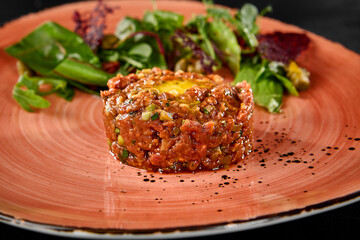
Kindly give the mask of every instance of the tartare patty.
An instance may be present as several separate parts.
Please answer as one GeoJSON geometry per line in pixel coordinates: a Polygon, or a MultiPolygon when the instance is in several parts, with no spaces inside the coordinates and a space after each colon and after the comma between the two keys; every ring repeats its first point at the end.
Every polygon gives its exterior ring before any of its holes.
{"type": "Polygon", "coordinates": [[[100,92],[104,105],[103,114],[106,133],[111,153],[124,164],[151,171],[170,172],[204,170],[213,170],[221,168],[226,168],[242,160],[253,151],[253,111],[254,105],[252,91],[249,84],[245,81],[233,86],[224,82],[223,78],[215,74],[205,75],[180,71],[176,72],[154,68],[144,70],[125,76],[120,74],[108,81],[108,90],[100,92]]]}

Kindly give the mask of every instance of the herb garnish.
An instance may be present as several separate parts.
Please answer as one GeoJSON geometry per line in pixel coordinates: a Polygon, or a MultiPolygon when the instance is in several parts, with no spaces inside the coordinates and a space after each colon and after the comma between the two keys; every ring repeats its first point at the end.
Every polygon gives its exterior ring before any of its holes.
{"type": "Polygon", "coordinates": [[[160,113],[156,112],[151,116],[151,121],[153,121],[159,118],[159,114],[160,113]]]}
{"type": "MultiPolygon", "coordinates": [[[[20,41],[6,49],[8,53],[18,59],[22,66],[19,79],[13,90],[13,97],[25,110],[32,111],[37,108],[50,107],[50,103],[43,96],[54,93],[70,102],[73,97],[76,88],[91,94],[99,94],[100,87],[105,87],[108,79],[118,73],[126,75],[139,69],[158,67],[162,69],[179,70],[204,73],[211,73],[222,67],[228,67],[234,75],[234,84],[245,80],[249,82],[253,90],[255,103],[271,112],[281,112],[283,94],[288,93],[298,97],[298,90],[306,89],[309,85],[309,73],[295,63],[296,57],[308,47],[310,40],[305,34],[276,32],[268,34],[260,34],[256,19],[271,11],[271,7],[267,7],[259,12],[255,5],[246,3],[234,12],[229,9],[215,6],[211,0],[203,1],[206,6],[206,14],[196,15],[188,22],[184,24],[184,16],[175,12],[160,10],[146,11],[143,17],[139,19],[127,16],[120,20],[114,34],[104,34],[106,14],[113,13],[116,8],[107,5],[100,0],[92,12],[82,13],[75,11],[73,17],[76,26],[75,33],[53,22],[46,22],[20,41]],[[47,84],[52,87],[50,91],[44,92],[39,91],[41,84],[47,84]]],[[[159,117],[158,113],[151,116],[151,120],[155,120],[159,117]]]]}
{"type": "Polygon", "coordinates": [[[49,94],[53,92],[69,101],[73,98],[74,92],[73,87],[92,93],[97,93],[86,85],[106,86],[108,80],[110,75],[100,69],[101,65],[99,59],[78,35],[54,22],[46,22],[24,38],[19,42],[5,49],[6,52],[20,60],[19,64],[25,65],[27,67],[19,71],[20,76],[18,81],[13,90],[13,96],[18,103],[27,111],[34,111],[31,107],[38,108],[48,107],[50,103],[45,104],[46,100],[41,96],[47,95],[40,92],[39,87],[44,84],[49,84],[53,87],[49,94]]]}
{"type": "Polygon", "coordinates": [[[203,108],[204,113],[208,115],[211,113],[205,108],[203,108]]]}
{"type": "Polygon", "coordinates": [[[129,154],[128,149],[127,151],[124,147],[122,154],[122,156],[124,159],[128,158],[129,154]]]}

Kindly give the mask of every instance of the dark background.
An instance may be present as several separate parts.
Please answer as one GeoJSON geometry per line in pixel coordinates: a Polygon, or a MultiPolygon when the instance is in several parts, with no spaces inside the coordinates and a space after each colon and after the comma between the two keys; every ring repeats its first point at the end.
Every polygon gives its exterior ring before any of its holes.
{"type": "MultiPolygon", "coordinates": [[[[293,24],[320,35],[333,41],[338,42],[348,48],[358,53],[360,52],[360,0],[307,0],[297,1],[275,0],[250,0],[246,1],[228,0],[218,0],[213,2],[232,7],[240,7],[245,2],[251,2],[261,9],[270,4],[273,8],[273,12],[266,15],[288,23],[293,24]]],[[[251,230],[243,231],[236,233],[194,238],[198,240],[233,239],[258,239],[263,238],[290,239],[360,239],[360,202],[358,202],[344,207],[301,219],[288,222],[251,230]]],[[[17,18],[25,14],[42,10],[42,9],[73,1],[69,0],[11,0],[2,2],[2,7],[0,7],[0,25],[17,18]]],[[[51,236],[24,230],[0,223],[0,239],[60,240],[65,238],[51,236]]]]}
{"type": "MultiPolygon", "coordinates": [[[[360,0],[305,0],[297,1],[275,0],[214,0],[215,3],[222,4],[231,7],[241,7],[243,3],[248,2],[255,4],[260,10],[269,5],[273,6],[273,12],[266,15],[288,23],[293,24],[310,31],[318,34],[333,41],[339,42],[348,48],[358,53],[360,52],[360,0]]],[[[76,2],[76,0],[5,0],[0,8],[0,25],[28,13],[42,10],[42,9],[70,2],[76,2]]]]}

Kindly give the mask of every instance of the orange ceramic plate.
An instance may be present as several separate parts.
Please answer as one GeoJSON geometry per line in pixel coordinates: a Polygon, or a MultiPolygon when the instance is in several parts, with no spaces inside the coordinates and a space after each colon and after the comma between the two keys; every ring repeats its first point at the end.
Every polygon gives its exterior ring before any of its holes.
{"type": "MultiPolygon", "coordinates": [[[[62,6],[26,16],[5,25],[0,31],[0,103],[0,173],[0,204],[1,220],[13,225],[39,231],[68,236],[99,237],[98,233],[113,233],[100,236],[104,238],[121,238],[193,236],[253,228],[310,215],[359,200],[360,182],[360,123],[360,86],[360,57],[342,46],[308,32],[312,42],[311,47],[302,57],[300,63],[311,72],[311,88],[296,97],[288,97],[284,100],[283,113],[275,115],[258,108],[255,112],[256,149],[253,155],[237,165],[225,170],[170,175],[157,173],[150,173],[121,164],[109,154],[101,115],[102,101],[98,98],[77,91],[74,101],[69,103],[55,96],[50,96],[51,107],[34,113],[28,113],[21,109],[11,97],[12,86],[17,82],[15,59],[7,55],[3,49],[20,39],[44,21],[53,20],[71,29],[75,26],[70,18],[75,8],[84,11],[93,7],[94,2],[83,2],[62,6]]],[[[121,8],[108,18],[108,30],[112,33],[117,22],[125,15],[141,17],[145,9],[152,9],[151,1],[122,1],[117,3],[121,8]]],[[[204,7],[201,3],[181,1],[176,3],[158,1],[158,8],[175,11],[190,17],[194,13],[204,13],[204,7]]],[[[264,17],[260,22],[262,32],[281,31],[305,32],[301,29],[264,17]]]]}

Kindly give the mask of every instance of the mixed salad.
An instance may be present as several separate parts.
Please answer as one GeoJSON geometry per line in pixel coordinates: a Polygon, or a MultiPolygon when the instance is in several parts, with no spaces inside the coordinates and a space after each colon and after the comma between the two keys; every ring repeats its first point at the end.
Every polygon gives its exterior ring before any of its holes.
{"type": "Polygon", "coordinates": [[[259,11],[254,5],[247,3],[235,11],[216,6],[210,1],[203,1],[206,6],[206,14],[193,16],[188,22],[184,23],[184,16],[174,12],[158,10],[155,3],[153,11],[145,11],[142,20],[126,16],[119,22],[114,34],[103,34],[106,27],[106,15],[113,12],[117,9],[109,6],[100,0],[92,12],[82,13],[75,11],[73,19],[77,26],[72,32],[57,23],[49,21],[40,26],[17,43],[5,49],[8,53],[18,59],[19,79],[13,89],[13,97],[25,110],[31,112],[38,108],[50,107],[50,102],[43,97],[54,93],[70,102],[75,94],[75,88],[91,94],[99,94],[99,90],[104,89],[108,79],[119,73],[125,75],[139,70],[156,66],[164,69],[189,71],[210,74],[224,67],[229,68],[234,77],[233,84],[245,80],[250,83],[253,90],[255,103],[271,112],[280,112],[284,93],[298,96],[298,92],[309,87],[309,73],[306,69],[299,67],[295,60],[298,55],[308,47],[310,40],[305,34],[276,32],[269,34],[260,34],[258,25],[256,23],[257,18],[271,11],[271,6],[259,11]]]}

